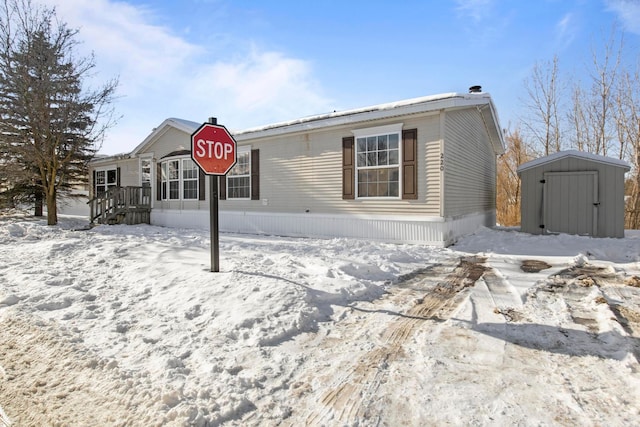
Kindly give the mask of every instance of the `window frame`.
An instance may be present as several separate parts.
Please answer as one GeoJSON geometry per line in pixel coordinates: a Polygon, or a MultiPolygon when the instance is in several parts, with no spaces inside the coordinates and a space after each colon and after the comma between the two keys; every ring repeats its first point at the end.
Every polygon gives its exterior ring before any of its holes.
{"type": "Polygon", "coordinates": [[[109,189],[114,188],[118,186],[118,166],[114,167],[104,167],[99,169],[95,169],[95,175],[93,185],[94,196],[99,196],[107,193],[109,189]],[[103,182],[99,184],[98,183],[101,174],[102,176],[103,182]],[[112,172],[112,177],[113,181],[110,181],[110,172],[112,172]],[[98,191],[100,187],[102,191],[98,191]]]}
{"type": "MultiPolygon", "coordinates": [[[[354,192],[355,199],[362,200],[401,200],[403,196],[403,122],[394,124],[369,128],[354,130],[352,132],[354,136],[354,192]],[[388,136],[391,135],[397,135],[397,163],[391,165],[387,164],[385,165],[361,166],[359,159],[361,152],[359,148],[358,140],[375,137],[377,142],[377,138],[381,136],[388,136]],[[361,195],[360,186],[360,171],[378,171],[383,169],[397,170],[397,195],[378,196],[365,196],[361,195]]],[[[381,151],[377,148],[371,151],[365,150],[366,155],[373,153],[380,153],[381,151]]],[[[390,150],[387,145],[387,158],[388,160],[390,150]]],[[[385,181],[389,184],[396,181],[385,181]]]]}
{"type": "Polygon", "coordinates": [[[200,175],[198,167],[190,156],[172,156],[161,160],[157,166],[160,170],[160,184],[161,188],[160,192],[161,196],[160,200],[168,202],[177,201],[198,201],[200,197],[200,175]],[[195,182],[195,197],[185,198],[186,191],[185,186],[185,182],[195,182]],[[195,172],[195,177],[185,178],[184,174],[186,173],[185,162],[191,162],[195,167],[188,169],[195,172]],[[172,182],[177,189],[177,197],[172,197],[172,192],[176,189],[172,189],[172,182]],[[171,164],[174,164],[173,169],[169,169],[171,164]]]}
{"type": "Polygon", "coordinates": [[[153,160],[153,155],[147,155],[143,157],[140,157],[139,161],[140,181],[140,187],[153,187],[153,175],[154,177],[153,171],[154,167],[153,160]],[[145,174],[148,174],[148,179],[145,179],[145,174]],[[146,168],[148,168],[148,172],[144,172],[146,168]]]}
{"type": "Polygon", "coordinates": [[[236,157],[237,161],[233,167],[226,175],[225,180],[226,200],[252,200],[251,196],[252,194],[252,164],[251,147],[249,146],[237,147],[236,157]],[[230,181],[238,179],[247,179],[248,185],[242,187],[247,189],[247,197],[233,197],[230,184],[230,181]],[[247,156],[247,163],[248,167],[246,173],[234,175],[234,170],[244,165],[237,160],[241,156],[247,156]]]}

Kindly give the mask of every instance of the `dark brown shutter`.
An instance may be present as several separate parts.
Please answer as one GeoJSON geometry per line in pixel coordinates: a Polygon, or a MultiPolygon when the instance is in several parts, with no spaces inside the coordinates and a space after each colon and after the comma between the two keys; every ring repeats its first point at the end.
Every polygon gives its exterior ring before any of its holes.
{"type": "Polygon", "coordinates": [[[97,195],[97,171],[95,170],[93,170],[93,183],[92,181],[93,194],[92,192],[93,197],[96,197],[97,195]]]}
{"type": "Polygon", "coordinates": [[[417,199],[417,129],[409,129],[403,131],[403,155],[402,170],[403,188],[402,199],[417,199]]]}
{"type": "Polygon", "coordinates": [[[343,155],[343,180],[342,199],[355,199],[355,160],[354,141],[354,137],[345,137],[342,139],[343,155]]]}
{"type": "Polygon", "coordinates": [[[118,167],[116,169],[116,186],[119,187],[120,187],[121,183],[121,169],[122,168],[118,167]]]}
{"type": "Polygon", "coordinates": [[[251,200],[260,200],[260,190],[259,183],[260,185],[259,174],[259,149],[251,149],[251,158],[250,162],[251,170],[251,200]]]}
{"type": "Polygon", "coordinates": [[[204,172],[199,167],[198,182],[198,199],[201,201],[205,200],[206,187],[205,186],[206,180],[206,176],[204,172]]]}
{"type": "Polygon", "coordinates": [[[161,163],[159,162],[157,163],[156,164],[156,195],[157,201],[161,201],[162,199],[162,170],[161,163]]]}
{"type": "Polygon", "coordinates": [[[218,196],[219,200],[226,200],[226,184],[227,186],[226,179],[226,175],[223,175],[219,176],[219,187],[218,196]]]}

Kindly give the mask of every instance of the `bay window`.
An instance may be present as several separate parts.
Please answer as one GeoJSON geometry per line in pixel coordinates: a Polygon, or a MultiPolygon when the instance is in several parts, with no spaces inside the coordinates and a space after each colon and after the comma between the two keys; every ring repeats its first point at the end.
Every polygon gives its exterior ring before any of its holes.
{"type": "Polygon", "coordinates": [[[198,200],[199,194],[199,170],[197,166],[190,157],[189,158],[173,159],[161,162],[160,166],[161,170],[161,200],[198,200]]]}

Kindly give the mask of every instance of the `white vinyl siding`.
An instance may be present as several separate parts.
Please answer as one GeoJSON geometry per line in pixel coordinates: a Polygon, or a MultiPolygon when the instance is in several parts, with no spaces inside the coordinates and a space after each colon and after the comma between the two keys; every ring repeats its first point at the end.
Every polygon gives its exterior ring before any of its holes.
{"type": "Polygon", "coordinates": [[[445,148],[443,153],[444,201],[443,212],[445,217],[452,217],[495,210],[496,176],[496,155],[487,134],[481,114],[475,109],[464,109],[466,110],[446,111],[445,116],[445,148]]]}
{"type": "MultiPolygon", "coordinates": [[[[298,133],[275,137],[249,138],[244,135],[236,135],[239,146],[247,144],[260,149],[260,155],[263,160],[260,167],[260,203],[239,201],[221,203],[221,210],[242,210],[248,212],[261,212],[282,213],[289,212],[338,214],[347,213],[366,215],[382,215],[409,216],[414,215],[439,216],[440,186],[438,164],[440,141],[439,113],[403,118],[402,129],[417,129],[417,177],[418,199],[409,201],[398,198],[365,198],[349,201],[342,200],[342,138],[351,136],[361,128],[371,128],[370,122],[363,126],[344,126],[312,132],[298,133]],[[427,152],[435,154],[433,158],[427,156],[427,152]]],[[[389,126],[399,123],[397,119],[379,123],[380,126],[389,126]]]]}

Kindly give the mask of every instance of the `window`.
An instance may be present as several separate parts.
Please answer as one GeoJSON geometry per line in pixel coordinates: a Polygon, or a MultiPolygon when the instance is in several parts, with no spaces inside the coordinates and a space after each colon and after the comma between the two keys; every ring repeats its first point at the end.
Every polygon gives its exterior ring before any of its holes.
{"type": "Polygon", "coordinates": [[[114,188],[118,186],[118,169],[108,169],[106,170],[99,170],[95,171],[94,178],[94,188],[95,196],[100,196],[105,194],[110,188],[114,188]]]}
{"type": "Polygon", "coordinates": [[[140,159],[141,181],[141,187],[151,187],[151,173],[152,164],[151,159],[147,158],[147,159],[140,159]]]}
{"type": "Polygon", "coordinates": [[[398,123],[365,129],[352,130],[353,136],[346,136],[342,138],[342,199],[347,200],[352,200],[356,198],[381,198],[411,200],[418,200],[418,194],[417,168],[418,140],[417,129],[403,129],[402,123],[398,123]]]}
{"type": "Polygon", "coordinates": [[[199,195],[199,169],[190,157],[182,159],[172,159],[161,163],[161,196],[162,200],[197,200],[199,195]]]}
{"type": "Polygon", "coordinates": [[[199,170],[195,162],[191,159],[182,159],[182,179],[183,199],[198,199],[198,174],[199,170]]]}
{"type": "Polygon", "coordinates": [[[395,132],[386,134],[362,136],[356,138],[357,196],[362,198],[367,197],[399,197],[400,187],[400,134],[395,132]]]}
{"type": "Polygon", "coordinates": [[[235,166],[231,169],[227,175],[227,199],[250,199],[251,195],[251,172],[250,151],[246,151],[237,153],[237,161],[235,166]]]}

